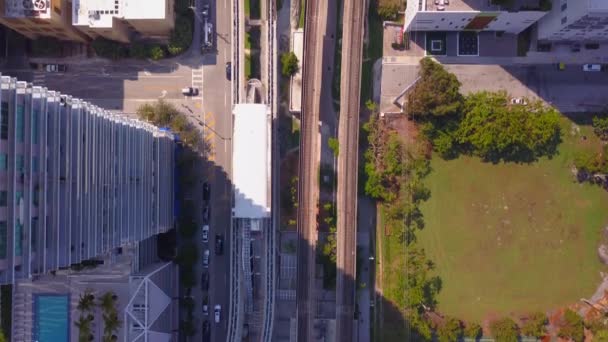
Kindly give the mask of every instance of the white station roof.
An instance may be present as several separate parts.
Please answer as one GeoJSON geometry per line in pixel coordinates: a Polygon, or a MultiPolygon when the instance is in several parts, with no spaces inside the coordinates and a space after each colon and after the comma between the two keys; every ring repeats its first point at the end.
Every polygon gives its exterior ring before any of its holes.
{"type": "Polygon", "coordinates": [[[270,183],[270,120],[267,106],[263,104],[240,104],[235,106],[234,111],[233,163],[233,182],[235,190],[235,217],[255,219],[270,217],[269,194],[271,190],[270,183]]]}

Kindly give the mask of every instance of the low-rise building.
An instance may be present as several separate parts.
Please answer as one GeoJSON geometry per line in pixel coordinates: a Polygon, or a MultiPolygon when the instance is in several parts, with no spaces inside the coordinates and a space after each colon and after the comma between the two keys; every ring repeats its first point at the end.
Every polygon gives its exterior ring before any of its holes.
{"type": "Polygon", "coordinates": [[[174,0],[73,0],[72,24],[88,36],[92,38],[102,37],[121,42],[129,42],[134,36],[164,41],[168,39],[174,26],[174,0]]]}
{"type": "Polygon", "coordinates": [[[51,36],[61,40],[87,42],[87,36],[78,31],[72,26],[71,7],[71,3],[66,0],[4,0],[0,2],[0,23],[10,28],[31,39],[37,38],[40,36],[51,36]]]}
{"type": "Polygon", "coordinates": [[[594,42],[608,40],[608,1],[604,0],[554,0],[553,7],[549,13],[538,22],[538,40],[559,41],[594,42]]]}
{"type": "Polygon", "coordinates": [[[519,33],[537,21],[547,13],[541,9],[541,0],[516,0],[510,1],[508,6],[503,6],[493,3],[500,3],[500,1],[482,0],[416,0],[408,2],[405,16],[404,31],[491,31],[511,33],[519,33]]]}

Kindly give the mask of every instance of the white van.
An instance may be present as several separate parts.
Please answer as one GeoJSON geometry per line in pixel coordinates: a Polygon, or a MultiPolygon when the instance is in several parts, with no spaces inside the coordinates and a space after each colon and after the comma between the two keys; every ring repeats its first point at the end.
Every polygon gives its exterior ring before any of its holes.
{"type": "Polygon", "coordinates": [[[602,68],[600,64],[584,64],[583,67],[583,71],[592,72],[598,72],[602,70],[602,68]]]}

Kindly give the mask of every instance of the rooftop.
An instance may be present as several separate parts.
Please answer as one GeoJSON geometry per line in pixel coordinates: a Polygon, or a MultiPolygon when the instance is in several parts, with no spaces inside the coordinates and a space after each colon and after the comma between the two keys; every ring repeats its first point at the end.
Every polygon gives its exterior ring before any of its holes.
{"type": "Polygon", "coordinates": [[[420,0],[426,2],[426,11],[448,11],[452,12],[469,11],[479,12],[490,11],[512,10],[539,8],[540,0],[502,0],[506,4],[502,6],[493,4],[491,0],[420,0]]]}
{"type": "Polygon", "coordinates": [[[50,4],[50,0],[5,0],[5,13],[6,17],[20,18],[21,17],[31,17],[36,18],[47,19],[51,17],[50,4]]]}
{"type": "Polygon", "coordinates": [[[113,17],[128,19],[161,19],[165,18],[166,0],[73,0],[73,18],[72,20],[74,25],[83,25],[93,27],[108,28],[112,27],[113,17]]]}
{"type": "Polygon", "coordinates": [[[269,194],[270,190],[270,119],[267,106],[263,104],[240,104],[235,106],[234,113],[233,158],[233,181],[235,192],[235,218],[269,218],[270,212],[269,194]]]}
{"type": "Polygon", "coordinates": [[[604,10],[602,11],[608,10],[608,1],[604,0],[589,0],[589,9],[592,10],[604,10]]]}

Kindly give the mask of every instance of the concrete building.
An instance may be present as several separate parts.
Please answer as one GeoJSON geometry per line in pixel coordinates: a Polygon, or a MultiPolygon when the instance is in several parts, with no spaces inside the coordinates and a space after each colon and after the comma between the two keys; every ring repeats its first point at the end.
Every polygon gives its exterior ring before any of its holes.
{"type": "Polygon", "coordinates": [[[73,0],[72,24],[91,38],[101,37],[122,42],[129,42],[133,36],[137,36],[163,41],[168,39],[174,26],[174,0],[73,0]]]}
{"type": "Polygon", "coordinates": [[[34,39],[40,36],[51,36],[61,40],[66,40],[83,42],[87,42],[87,37],[72,26],[72,12],[71,3],[66,0],[4,0],[0,2],[0,23],[10,28],[31,39],[34,39]]]}
{"type": "Polygon", "coordinates": [[[553,0],[553,7],[549,13],[538,22],[538,40],[561,41],[594,42],[608,40],[608,0],[553,0]]]}
{"type": "Polygon", "coordinates": [[[418,0],[409,2],[406,11],[404,27],[404,31],[493,31],[517,34],[524,30],[544,16],[546,12],[541,10],[541,0],[513,0],[511,5],[507,7],[492,4],[491,0],[418,0]]]}
{"type": "Polygon", "coordinates": [[[119,247],[135,243],[172,228],[174,220],[173,192],[174,164],[174,137],[170,133],[143,122],[114,114],[76,98],[2,76],[0,82],[0,283],[14,283],[16,279],[29,278],[109,253],[119,247]]]}
{"type": "Polygon", "coordinates": [[[68,269],[57,271],[54,275],[49,274],[37,276],[33,279],[19,279],[13,287],[13,302],[11,335],[13,341],[40,341],[67,342],[80,340],[81,332],[76,323],[91,313],[93,319],[89,333],[89,341],[102,341],[106,332],[102,309],[97,307],[87,313],[79,309],[79,300],[87,293],[93,295],[96,303],[107,293],[113,295],[115,308],[121,323],[111,334],[119,342],[178,341],[179,315],[179,286],[178,267],[175,263],[160,260],[156,256],[157,237],[154,236],[139,243],[122,249],[120,254],[116,253],[100,258],[101,264],[76,271],[68,269]]]}

